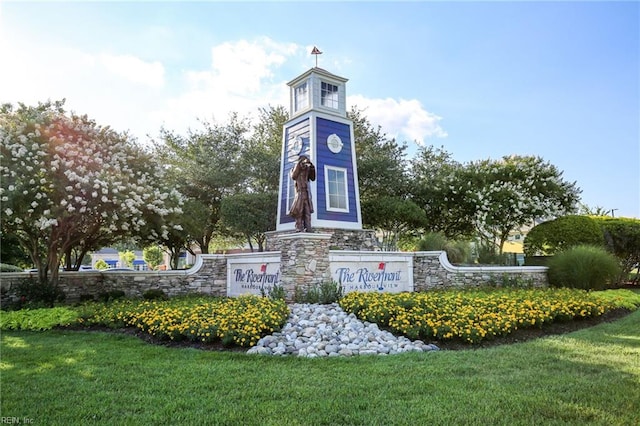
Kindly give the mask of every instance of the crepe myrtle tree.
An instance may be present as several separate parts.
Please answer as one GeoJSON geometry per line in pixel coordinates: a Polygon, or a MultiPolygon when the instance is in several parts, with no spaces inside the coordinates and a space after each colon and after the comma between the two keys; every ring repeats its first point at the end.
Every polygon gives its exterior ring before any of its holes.
{"type": "Polygon", "coordinates": [[[411,200],[423,209],[426,214],[426,222],[425,229],[430,232],[441,233],[450,239],[465,238],[471,237],[474,233],[473,216],[475,212],[475,204],[465,197],[465,193],[471,182],[463,174],[463,165],[453,160],[452,155],[442,147],[425,146],[420,148],[410,162],[411,190],[411,200]]]}
{"type": "Polygon", "coordinates": [[[85,115],[64,112],[64,101],[44,102],[34,106],[4,104],[0,109],[0,158],[2,233],[15,236],[30,256],[33,263],[38,270],[40,284],[57,286],[60,260],[66,254],[79,247],[88,250],[129,237],[137,237],[144,231],[144,239],[160,238],[168,233],[168,225],[162,220],[166,216],[180,212],[180,193],[164,188],[163,168],[127,135],[99,125],[85,115]]]}
{"type": "Polygon", "coordinates": [[[504,244],[510,232],[532,222],[536,219],[562,216],[576,211],[581,190],[573,183],[563,180],[561,170],[537,156],[523,156],[513,155],[503,157],[499,160],[488,159],[469,163],[463,169],[459,175],[449,183],[452,194],[457,195],[474,204],[473,221],[480,241],[487,247],[494,247],[502,255],[504,244]]]}

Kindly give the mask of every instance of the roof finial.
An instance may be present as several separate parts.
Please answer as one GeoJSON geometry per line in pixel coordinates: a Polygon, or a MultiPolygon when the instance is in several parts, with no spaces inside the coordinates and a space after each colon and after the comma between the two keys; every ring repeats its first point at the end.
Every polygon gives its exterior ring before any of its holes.
{"type": "Polygon", "coordinates": [[[311,53],[313,55],[315,55],[316,60],[316,64],[315,65],[317,69],[318,63],[318,55],[322,54],[322,52],[315,46],[314,46],[311,53]]]}

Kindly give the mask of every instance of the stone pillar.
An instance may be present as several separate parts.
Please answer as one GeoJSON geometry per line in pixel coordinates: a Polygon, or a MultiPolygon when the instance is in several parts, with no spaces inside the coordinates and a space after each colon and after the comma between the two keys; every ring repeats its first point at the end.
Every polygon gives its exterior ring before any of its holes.
{"type": "Polygon", "coordinates": [[[281,250],[280,277],[280,282],[286,293],[287,302],[293,302],[297,291],[305,293],[311,288],[331,280],[331,272],[329,266],[329,247],[331,234],[311,233],[294,233],[292,234],[282,234],[275,237],[281,250]]]}

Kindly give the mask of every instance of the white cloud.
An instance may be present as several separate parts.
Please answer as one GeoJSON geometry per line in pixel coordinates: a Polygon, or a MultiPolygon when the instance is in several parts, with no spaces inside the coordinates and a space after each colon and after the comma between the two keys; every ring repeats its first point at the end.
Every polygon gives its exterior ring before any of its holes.
{"type": "Polygon", "coordinates": [[[383,131],[392,137],[399,138],[407,138],[421,145],[425,144],[425,139],[435,137],[442,138],[448,135],[439,123],[442,118],[426,110],[418,100],[392,99],[393,98],[377,99],[367,98],[361,95],[348,96],[348,102],[364,112],[363,113],[374,126],[380,125],[383,131]]]}
{"type": "Polygon", "coordinates": [[[156,61],[152,62],[146,62],[132,55],[122,55],[100,54],[98,57],[100,63],[110,72],[132,82],[153,87],[162,87],[164,84],[164,68],[162,64],[156,61]]]}
{"type": "Polygon", "coordinates": [[[108,125],[119,131],[130,130],[132,134],[141,139],[152,130],[148,115],[149,106],[157,103],[164,81],[164,68],[160,62],[148,62],[131,55],[84,51],[71,46],[53,44],[45,40],[33,41],[16,31],[9,32],[0,27],[0,58],[11,58],[9,66],[0,66],[0,102],[23,103],[32,105],[49,100],[67,99],[65,109],[88,115],[102,125],[108,125]]]}
{"type": "Polygon", "coordinates": [[[237,112],[243,117],[257,112],[258,108],[270,105],[288,105],[288,89],[286,81],[275,79],[276,69],[286,63],[289,58],[303,52],[301,47],[291,43],[278,43],[264,36],[253,41],[243,40],[222,43],[211,48],[211,68],[204,70],[189,70],[184,72],[183,77],[186,88],[176,96],[169,98],[158,108],[152,111],[151,115],[169,129],[181,132],[188,128],[197,126],[197,119],[224,121],[230,113],[237,112]]]}
{"type": "MultiPolygon", "coordinates": [[[[199,126],[198,119],[213,120],[224,122],[233,111],[243,116],[255,116],[259,108],[271,105],[289,105],[287,81],[307,70],[299,64],[309,63],[309,47],[290,43],[279,43],[267,37],[245,40],[228,41],[211,47],[210,67],[203,69],[185,69],[178,73],[169,73],[159,60],[144,60],[127,52],[86,51],[70,45],[59,45],[22,36],[19,31],[3,31],[0,27],[0,58],[11,58],[11,63],[0,67],[0,102],[35,104],[48,99],[67,99],[66,109],[89,115],[102,125],[109,125],[119,131],[127,130],[144,142],[146,135],[157,136],[161,126],[180,133],[199,126]]],[[[424,143],[425,138],[446,136],[446,132],[439,126],[440,117],[425,110],[418,100],[372,99],[358,95],[349,97],[349,102],[365,110],[365,114],[373,124],[380,125],[387,134],[424,143]]]]}

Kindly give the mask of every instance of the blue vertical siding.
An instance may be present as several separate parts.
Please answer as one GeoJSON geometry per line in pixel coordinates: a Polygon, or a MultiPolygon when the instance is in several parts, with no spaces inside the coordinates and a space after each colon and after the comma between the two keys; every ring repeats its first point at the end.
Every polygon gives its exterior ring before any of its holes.
{"type": "Polygon", "coordinates": [[[283,173],[282,178],[283,186],[280,190],[280,209],[281,215],[279,219],[279,224],[289,223],[295,220],[287,215],[288,208],[287,203],[288,188],[291,183],[290,172],[294,164],[291,160],[297,160],[299,155],[306,155],[311,157],[310,146],[310,119],[307,117],[285,128],[284,133],[285,145],[285,149],[283,157],[283,173]],[[303,147],[300,154],[290,157],[290,144],[292,141],[292,135],[296,135],[301,137],[303,141],[303,147]]]}
{"type": "Polygon", "coordinates": [[[348,124],[333,121],[318,117],[316,123],[317,158],[316,156],[317,178],[317,219],[347,222],[358,222],[354,174],[352,159],[353,144],[351,140],[351,130],[348,124]],[[347,183],[349,207],[349,213],[327,211],[327,199],[325,191],[325,165],[343,168],[347,170],[347,183]],[[337,154],[330,151],[326,143],[327,137],[334,133],[339,136],[343,143],[343,149],[337,154]]]}

